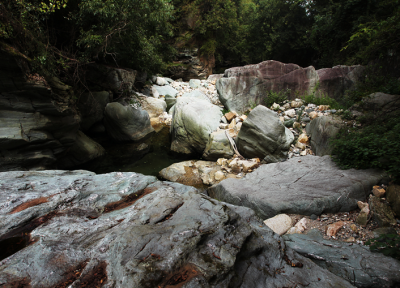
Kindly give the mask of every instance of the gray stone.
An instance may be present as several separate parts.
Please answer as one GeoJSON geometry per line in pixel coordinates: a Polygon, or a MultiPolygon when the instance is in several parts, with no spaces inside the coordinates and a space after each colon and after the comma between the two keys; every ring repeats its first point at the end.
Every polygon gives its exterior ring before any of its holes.
{"type": "Polygon", "coordinates": [[[176,97],[178,95],[178,91],[169,85],[164,86],[160,86],[154,85],[153,88],[155,88],[159,94],[164,96],[169,95],[173,97],[176,97]]]}
{"type": "Polygon", "coordinates": [[[174,107],[172,124],[171,125],[171,135],[172,141],[171,146],[171,150],[175,152],[189,155],[192,154],[202,154],[205,148],[209,138],[209,134],[217,130],[222,115],[221,108],[206,101],[201,99],[195,98],[179,97],[174,107]]]}
{"type": "Polygon", "coordinates": [[[189,92],[182,95],[182,97],[190,97],[197,98],[208,101],[211,103],[211,101],[204,93],[199,90],[195,90],[190,92],[189,92]]]}
{"type": "Polygon", "coordinates": [[[166,111],[167,110],[169,112],[172,106],[173,107],[175,105],[176,101],[176,97],[170,96],[171,95],[166,95],[165,97],[165,101],[167,105],[166,111]]]}
{"type": "Polygon", "coordinates": [[[251,111],[247,118],[244,122],[237,137],[237,143],[238,150],[244,157],[251,158],[258,158],[263,159],[268,162],[278,162],[286,159],[290,145],[294,140],[294,136],[281,122],[276,113],[264,106],[259,105],[251,111]]]}
{"type": "Polygon", "coordinates": [[[151,97],[140,97],[141,109],[147,111],[151,119],[152,118],[157,117],[165,112],[166,112],[167,106],[166,102],[162,99],[158,99],[151,97]]]}
{"type": "Polygon", "coordinates": [[[359,245],[324,239],[319,231],[315,229],[306,234],[299,234],[283,235],[286,245],[302,255],[311,259],[314,263],[338,276],[342,277],[357,287],[396,287],[400,281],[400,262],[390,257],[385,256],[380,253],[374,253],[370,252],[368,247],[359,245]]]}
{"type": "Polygon", "coordinates": [[[168,85],[168,82],[162,77],[157,77],[156,80],[156,84],[160,86],[168,85]]]}
{"type": "Polygon", "coordinates": [[[192,88],[196,89],[200,87],[201,81],[197,79],[191,79],[189,82],[189,86],[192,88]]]}
{"type": "Polygon", "coordinates": [[[255,171],[240,179],[227,179],[209,188],[209,195],[219,200],[233,204],[252,208],[261,218],[266,219],[281,213],[299,214],[304,215],[352,211],[357,208],[357,201],[363,201],[370,192],[373,185],[377,185],[384,176],[383,172],[374,170],[340,170],[328,156],[321,157],[309,155],[299,158],[292,158],[285,162],[262,165],[255,171]]]}
{"type": "Polygon", "coordinates": [[[86,93],[82,94],[79,98],[78,104],[78,108],[81,114],[81,121],[80,126],[83,131],[89,130],[95,123],[100,122],[103,118],[104,114],[104,110],[106,106],[110,101],[110,93],[106,91],[102,91],[100,92],[96,92],[86,93]]]}
{"type": "Polygon", "coordinates": [[[363,98],[361,104],[360,104],[363,109],[369,111],[389,111],[393,110],[393,107],[398,107],[400,104],[400,96],[398,95],[392,95],[379,92],[371,94],[367,97],[363,98]]]}
{"type": "Polygon", "coordinates": [[[179,287],[200,287],[221,288],[288,287],[294,284],[316,288],[323,284],[327,287],[353,287],[348,282],[317,266],[310,260],[299,255],[285,245],[283,239],[274,233],[249,209],[219,202],[200,193],[194,188],[175,183],[158,181],[155,177],[131,173],[112,173],[99,175],[86,171],[46,171],[42,172],[16,172],[0,173],[1,190],[8,192],[0,194],[0,241],[20,241],[21,232],[33,242],[1,261],[0,282],[11,287],[62,287],[68,285],[72,287],[82,287],[90,285],[94,287],[179,287]]]}
{"type": "Polygon", "coordinates": [[[302,122],[308,123],[312,120],[308,117],[303,117],[302,120],[302,122]]]}
{"type": "Polygon", "coordinates": [[[220,158],[225,158],[230,159],[234,154],[234,152],[228,139],[226,135],[225,131],[217,131],[212,133],[211,133],[205,149],[203,154],[203,158],[207,160],[215,161],[220,158]]]}
{"type": "Polygon", "coordinates": [[[105,149],[99,144],[87,136],[79,130],[74,139],[74,145],[70,149],[68,155],[65,157],[60,158],[58,164],[59,168],[64,169],[72,168],[90,161],[100,157],[105,154],[105,149]]]}
{"type": "Polygon", "coordinates": [[[345,125],[341,119],[337,117],[329,116],[322,116],[314,119],[306,126],[306,130],[307,134],[311,137],[311,146],[314,153],[318,156],[331,155],[333,147],[331,146],[329,141],[335,137],[339,132],[341,128],[345,127],[345,125]]]}
{"type": "Polygon", "coordinates": [[[148,113],[140,108],[135,109],[135,108],[128,106],[124,106],[117,102],[113,102],[108,104],[105,109],[104,122],[107,132],[112,138],[118,141],[138,141],[144,138],[148,135],[154,131],[150,123],[150,118],[148,113]]]}
{"type": "Polygon", "coordinates": [[[213,75],[209,75],[207,79],[207,80],[211,82],[215,81],[215,82],[224,76],[224,74],[211,74],[213,75]]]}
{"type": "Polygon", "coordinates": [[[295,123],[295,119],[291,119],[289,120],[283,122],[285,123],[283,123],[285,127],[292,128],[294,123],[295,123]]]}

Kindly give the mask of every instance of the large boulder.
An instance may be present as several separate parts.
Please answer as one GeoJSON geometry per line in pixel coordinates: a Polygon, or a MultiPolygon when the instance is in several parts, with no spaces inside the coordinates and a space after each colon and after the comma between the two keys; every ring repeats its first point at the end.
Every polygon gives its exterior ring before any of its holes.
{"type": "Polygon", "coordinates": [[[322,116],[314,119],[306,126],[306,130],[307,134],[311,137],[311,147],[316,156],[331,155],[333,148],[330,144],[330,140],[335,138],[335,136],[339,133],[340,129],[346,126],[340,118],[341,117],[327,116],[322,116]]]}
{"type": "MultiPolygon", "coordinates": [[[[162,86],[154,85],[153,88],[159,93],[157,94],[165,96],[167,95],[171,96],[175,98],[178,94],[178,91],[176,89],[169,85],[162,86]]],[[[156,98],[158,98],[157,96],[156,98]]]]}
{"type": "Polygon", "coordinates": [[[217,130],[222,115],[221,108],[207,101],[196,98],[179,97],[173,109],[173,118],[171,126],[171,138],[172,136],[171,151],[188,155],[193,154],[202,154],[205,148],[211,133],[217,130]]]}
{"type": "Polygon", "coordinates": [[[18,172],[0,173],[1,185],[5,192],[0,195],[0,238],[3,256],[0,272],[0,283],[6,287],[144,287],[239,287],[243,288],[266,287],[289,287],[293,285],[312,287],[353,287],[350,283],[321,268],[308,259],[287,248],[283,239],[266,227],[252,210],[220,202],[197,192],[195,188],[169,182],[160,182],[154,177],[131,173],[114,173],[98,175],[85,171],[47,171],[43,172],[18,172]]]}
{"type": "Polygon", "coordinates": [[[244,122],[237,137],[236,143],[239,151],[245,158],[259,158],[263,159],[267,162],[277,162],[285,160],[291,144],[294,140],[294,136],[292,132],[284,126],[275,112],[263,106],[260,105],[251,111],[247,118],[244,122]]]}
{"type": "Polygon", "coordinates": [[[96,64],[90,64],[86,66],[86,79],[89,85],[93,88],[99,90],[111,90],[115,95],[119,95],[125,93],[132,92],[137,73],[137,71],[132,69],[124,68],[118,68],[104,65],[96,64]]]}
{"type": "Polygon", "coordinates": [[[80,96],[77,104],[81,115],[81,121],[80,126],[83,131],[87,131],[96,123],[102,121],[104,114],[104,110],[106,106],[110,101],[110,93],[106,91],[99,92],[95,92],[85,93],[80,96]]]}
{"type": "Polygon", "coordinates": [[[80,117],[76,109],[75,96],[71,87],[62,83],[59,79],[52,77],[45,78],[40,75],[31,75],[23,56],[13,55],[0,49],[0,171],[19,170],[36,170],[54,168],[60,158],[68,154],[75,142],[70,140],[75,138],[79,128],[80,117]]]}
{"type": "Polygon", "coordinates": [[[251,208],[263,219],[267,219],[282,213],[288,213],[306,215],[350,211],[357,208],[357,201],[364,201],[374,185],[378,184],[384,176],[381,171],[371,170],[340,170],[328,156],[321,157],[308,155],[300,158],[293,158],[284,162],[261,165],[258,169],[239,180],[235,179],[224,180],[208,189],[209,195],[222,201],[251,208]]]}
{"type": "Polygon", "coordinates": [[[190,92],[189,92],[182,95],[182,97],[191,97],[205,100],[210,102],[211,104],[211,100],[201,91],[199,90],[195,90],[190,92]]]}
{"type": "Polygon", "coordinates": [[[58,168],[69,169],[85,163],[102,156],[105,154],[105,149],[101,145],[90,138],[80,131],[78,132],[73,140],[75,145],[72,145],[67,156],[61,158],[58,162],[58,168]]]}
{"type": "Polygon", "coordinates": [[[226,158],[230,159],[234,155],[234,151],[230,142],[229,141],[227,136],[225,130],[220,130],[222,131],[216,131],[210,134],[210,136],[205,149],[202,157],[207,160],[215,161],[220,158],[226,158]]]}
{"type": "Polygon", "coordinates": [[[173,164],[161,170],[159,174],[161,178],[166,180],[196,187],[201,188],[205,185],[211,185],[216,183],[215,174],[216,172],[221,171],[221,166],[218,166],[215,162],[198,160],[198,161],[190,160],[173,164]]]}
{"type": "Polygon", "coordinates": [[[139,100],[141,105],[142,110],[143,110],[147,111],[151,119],[159,116],[166,112],[167,106],[166,102],[162,99],[157,99],[153,97],[140,96],[139,100]]]}
{"type": "Polygon", "coordinates": [[[149,115],[146,111],[140,108],[136,108],[129,106],[123,106],[122,104],[115,102],[107,104],[105,109],[104,118],[104,122],[107,132],[114,140],[121,141],[139,141],[154,131],[151,125],[149,115]]]}
{"type": "Polygon", "coordinates": [[[218,80],[216,85],[221,103],[228,109],[242,113],[255,104],[263,104],[268,95],[269,91],[279,92],[282,91],[288,91],[292,100],[298,95],[310,94],[315,91],[317,95],[327,95],[338,100],[343,94],[345,90],[353,88],[363,71],[362,66],[340,66],[318,70],[311,66],[303,68],[295,64],[285,64],[277,61],[269,60],[255,65],[249,65],[241,67],[236,67],[225,70],[224,77],[218,80]]]}
{"type": "Polygon", "coordinates": [[[374,253],[370,252],[368,247],[355,244],[329,240],[324,239],[320,232],[315,229],[306,234],[294,234],[282,236],[285,240],[286,245],[302,255],[308,258],[321,267],[345,279],[357,287],[397,287],[400,283],[400,262],[390,257],[385,256],[380,253],[374,253]]]}

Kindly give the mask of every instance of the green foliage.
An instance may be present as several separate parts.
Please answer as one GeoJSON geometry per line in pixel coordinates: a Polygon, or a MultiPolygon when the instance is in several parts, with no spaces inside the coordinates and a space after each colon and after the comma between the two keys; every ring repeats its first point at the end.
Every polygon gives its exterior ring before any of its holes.
{"type": "Polygon", "coordinates": [[[331,98],[328,96],[327,95],[315,96],[315,94],[309,94],[311,95],[307,95],[301,96],[301,100],[302,98],[306,104],[313,103],[311,104],[320,105],[329,105],[331,109],[335,109],[337,110],[342,108],[342,104],[341,106],[335,99],[331,98]]]}
{"type": "Polygon", "coordinates": [[[381,113],[378,115],[370,115],[370,121],[361,128],[342,129],[337,138],[330,141],[333,146],[333,159],[341,167],[345,169],[352,168],[360,169],[375,168],[385,169],[395,179],[400,180],[400,156],[398,148],[398,144],[400,140],[400,113],[398,112],[389,114],[381,113]]]}
{"type": "Polygon", "coordinates": [[[286,100],[288,100],[291,92],[290,88],[285,90],[282,90],[278,92],[271,91],[267,92],[267,95],[264,101],[267,107],[271,107],[273,104],[274,103],[281,104],[286,100]]]}
{"type": "Polygon", "coordinates": [[[377,252],[385,254],[384,255],[392,257],[398,260],[400,260],[400,235],[396,234],[383,234],[376,238],[371,239],[366,242],[366,245],[370,246],[370,250],[373,252],[377,252]]]}

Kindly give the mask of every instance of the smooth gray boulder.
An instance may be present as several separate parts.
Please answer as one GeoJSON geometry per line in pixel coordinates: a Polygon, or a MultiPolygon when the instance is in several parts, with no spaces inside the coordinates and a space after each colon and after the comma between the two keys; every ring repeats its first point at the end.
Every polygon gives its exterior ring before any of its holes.
{"type": "Polygon", "coordinates": [[[335,138],[335,136],[339,133],[340,129],[346,126],[343,122],[340,117],[328,116],[322,116],[314,119],[306,126],[306,130],[307,134],[311,137],[311,147],[313,152],[318,156],[331,155],[333,148],[330,144],[330,140],[335,138]]]}
{"type": "MultiPolygon", "coordinates": [[[[163,86],[153,85],[153,88],[155,88],[159,95],[165,95],[163,96],[169,95],[173,97],[176,97],[178,95],[178,91],[172,87],[173,86],[167,85],[163,86]]],[[[156,98],[158,98],[157,96],[156,98]]]]}
{"type": "Polygon", "coordinates": [[[129,106],[123,106],[122,104],[115,102],[107,104],[105,109],[104,120],[104,124],[106,128],[107,132],[114,140],[121,141],[138,141],[146,137],[146,136],[154,131],[150,123],[150,118],[148,113],[140,108],[136,108],[129,106]]]}
{"type": "Polygon", "coordinates": [[[104,110],[106,106],[110,101],[110,93],[107,91],[97,92],[85,93],[80,96],[77,105],[81,115],[81,121],[80,126],[83,131],[89,130],[95,123],[100,122],[103,118],[104,114],[104,110]]]}
{"type": "Polygon", "coordinates": [[[267,219],[282,213],[297,214],[305,215],[351,211],[357,208],[357,201],[364,201],[371,190],[372,186],[377,185],[385,176],[382,171],[372,170],[340,170],[328,155],[321,157],[309,155],[299,158],[292,158],[284,162],[261,165],[257,170],[240,179],[226,179],[208,189],[208,193],[213,198],[233,204],[251,208],[263,219],[267,219]]]}
{"type": "Polygon", "coordinates": [[[362,246],[355,244],[324,239],[319,231],[315,229],[306,234],[298,234],[284,235],[283,237],[287,246],[291,248],[300,254],[308,258],[321,267],[328,270],[334,274],[345,279],[357,287],[397,287],[400,283],[400,262],[390,257],[385,256],[380,253],[371,253],[368,246],[362,246]]]}
{"type": "Polygon", "coordinates": [[[18,172],[0,173],[1,188],[7,193],[0,193],[0,240],[8,254],[0,263],[0,283],[6,287],[136,287],[208,287],[221,288],[290,287],[294,283],[301,287],[354,287],[348,282],[317,266],[310,260],[297,254],[285,246],[283,239],[269,229],[250,209],[226,204],[202,195],[194,188],[175,183],[158,181],[155,177],[131,173],[112,173],[99,175],[86,171],[46,171],[42,172],[18,172]],[[10,251],[12,244],[24,240],[23,250],[10,251]]]}
{"type": "Polygon", "coordinates": [[[68,155],[59,159],[58,164],[58,168],[65,169],[71,168],[85,163],[102,156],[106,153],[105,149],[101,145],[90,138],[80,131],[76,135],[73,140],[74,144],[70,149],[68,155]]]}
{"type": "Polygon", "coordinates": [[[189,82],[189,86],[192,88],[196,89],[200,87],[201,81],[198,79],[191,79],[189,82]]]}
{"type": "Polygon", "coordinates": [[[215,161],[219,158],[224,158],[231,159],[234,154],[233,148],[232,147],[226,135],[225,131],[217,131],[212,133],[211,133],[205,149],[202,157],[207,160],[214,161],[215,161]]]}
{"type": "Polygon", "coordinates": [[[275,112],[261,105],[260,105],[251,111],[246,120],[244,121],[236,140],[236,144],[239,152],[246,158],[258,158],[263,159],[268,163],[282,161],[286,159],[290,145],[294,140],[293,133],[283,125],[278,116],[275,112]]]}
{"type": "Polygon", "coordinates": [[[165,112],[166,112],[167,106],[166,102],[162,99],[157,99],[153,97],[147,97],[144,96],[140,97],[140,99],[141,109],[147,111],[151,119],[152,118],[157,117],[165,112]]]}
{"type": "Polygon", "coordinates": [[[217,130],[222,114],[221,108],[207,101],[196,98],[181,97],[177,99],[173,112],[173,118],[171,126],[171,138],[172,136],[171,151],[188,155],[193,154],[202,154],[205,148],[211,133],[217,130]]]}
{"type": "Polygon", "coordinates": [[[211,101],[204,93],[199,90],[195,90],[190,92],[189,92],[182,95],[182,97],[190,97],[202,99],[210,102],[211,104],[211,101]]]}

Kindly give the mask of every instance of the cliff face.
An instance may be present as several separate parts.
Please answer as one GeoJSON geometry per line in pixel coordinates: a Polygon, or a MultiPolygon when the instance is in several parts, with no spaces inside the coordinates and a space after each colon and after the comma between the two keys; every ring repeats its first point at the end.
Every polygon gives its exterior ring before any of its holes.
{"type": "Polygon", "coordinates": [[[1,50],[0,57],[0,171],[21,170],[35,170],[46,169],[54,167],[61,168],[79,164],[102,153],[102,147],[89,138],[85,138],[85,145],[81,145],[82,136],[78,133],[80,118],[75,108],[75,98],[72,89],[56,78],[46,79],[38,75],[31,75],[26,60],[1,50]],[[70,161],[62,161],[66,156],[70,161]],[[69,163],[58,165],[59,160],[63,163],[69,163]]]}

